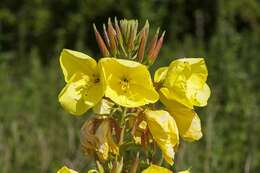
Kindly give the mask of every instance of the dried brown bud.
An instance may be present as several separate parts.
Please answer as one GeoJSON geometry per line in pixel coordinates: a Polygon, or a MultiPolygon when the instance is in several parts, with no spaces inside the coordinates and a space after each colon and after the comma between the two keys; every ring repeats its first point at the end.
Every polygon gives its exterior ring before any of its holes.
{"type": "Polygon", "coordinates": [[[80,139],[81,145],[84,151],[88,153],[92,150],[94,150],[96,145],[97,145],[98,141],[98,140],[95,136],[95,132],[97,124],[98,124],[98,120],[94,118],[91,118],[85,122],[81,128],[80,137],[80,139]]]}
{"type": "Polygon", "coordinates": [[[100,160],[107,160],[108,158],[108,154],[111,153],[117,155],[119,151],[117,146],[114,141],[112,134],[112,125],[110,119],[103,119],[91,118],[85,122],[81,129],[81,138],[80,136],[81,141],[81,145],[84,151],[89,153],[94,152],[96,153],[100,160]]]}

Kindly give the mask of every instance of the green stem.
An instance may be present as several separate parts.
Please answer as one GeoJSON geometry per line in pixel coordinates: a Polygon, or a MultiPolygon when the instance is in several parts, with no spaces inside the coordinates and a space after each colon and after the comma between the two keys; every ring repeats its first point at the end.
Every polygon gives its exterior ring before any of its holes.
{"type": "Polygon", "coordinates": [[[122,127],[120,135],[119,146],[123,144],[124,140],[124,134],[126,126],[125,117],[126,117],[127,109],[128,108],[124,108],[124,110],[122,116],[121,123],[121,127],[122,127]]]}
{"type": "Polygon", "coordinates": [[[135,160],[132,166],[131,171],[130,173],[136,173],[140,162],[139,155],[139,151],[136,156],[135,160]]]}

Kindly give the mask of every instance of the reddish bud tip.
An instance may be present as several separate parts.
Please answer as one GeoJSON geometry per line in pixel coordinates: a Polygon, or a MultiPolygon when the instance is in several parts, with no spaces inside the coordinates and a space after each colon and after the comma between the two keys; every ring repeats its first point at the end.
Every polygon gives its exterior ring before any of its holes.
{"type": "Polygon", "coordinates": [[[95,25],[94,23],[93,26],[95,34],[96,40],[98,44],[100,50],[103,56],[108,56],[110,55],[108,50],[103,39],[102,38],[95,25]]]}

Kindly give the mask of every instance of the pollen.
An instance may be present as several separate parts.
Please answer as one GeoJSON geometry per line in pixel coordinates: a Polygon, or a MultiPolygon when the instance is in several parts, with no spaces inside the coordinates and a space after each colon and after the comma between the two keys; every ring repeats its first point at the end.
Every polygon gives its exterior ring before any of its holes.
{"type": "Polygon", "coordinates": [[[128,90],[130,86],[129,85],[129,79],[126,77],[122,77],[119,83],[120,83],[121,88],[124,92],[128,92],[126,91],[128,90]]]}
{"type": "Polygon", "coordinates": [[[100,82],[100,78],[99,75],[95,74],[92,74],[92,80],[94,84],[96,84],[100,82]]]}

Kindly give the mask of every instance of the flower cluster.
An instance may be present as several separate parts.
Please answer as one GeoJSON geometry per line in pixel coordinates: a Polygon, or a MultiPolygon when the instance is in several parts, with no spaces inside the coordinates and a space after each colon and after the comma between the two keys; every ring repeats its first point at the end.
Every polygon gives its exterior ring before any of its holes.
{"type": "MultiPolygon", "coordinates": [[[[180,143],[180,136],[183,140],[190,141],[199,140],[202,136],[200,120],[194,109],[194,106],[205,106],[210,95],[210,90],[206,82],[208,73],[204,58],[183,58],[172,61],[168,67],[162,67],[156,70],[153,80],[148,69],[157,56],[162,44],[163,34],[158,40],[158,31],[151,41],[150,49],[146,56],[144,51],[148,33],[147,23],[142,30],[137,34],[136,20],[128,22],[123,20],[120,28],[116,20],[114,29],[110,21],[108,22],[107,39],[107,45],[103,40],[95,26],[94,27],[98,43],[101,51],[104,57],[97,62],[88,55],[75,51],[67,49],[63,49],[60,58],[60,63],[66,83],[59,95],[59,101],[65,110],[74,115],[78,116],[82,115],[91,109],[93,113],[86,121],[81,129],[81,145],[85,153],[96,158],[98,165],[96,169],[88,172],[108,172],[115,173],[132,171],[131,173],[139,172],[146,173],[171,173],[170,170],[157,165],[156,154],[153,150],[154,147],[158,147],[163,159],[170,165],[174,165],[174,156],[180,143]],[[139,153],[145,153],[142,157],[139,153]],[[127,55],[122,58],[122,54],[127,55]],[[126,28],[130,28],[128,32],[126,28]]],[[[77,172],[64,166],[58,173],[75,173],[77,172]]]]}

